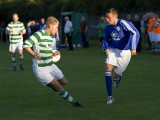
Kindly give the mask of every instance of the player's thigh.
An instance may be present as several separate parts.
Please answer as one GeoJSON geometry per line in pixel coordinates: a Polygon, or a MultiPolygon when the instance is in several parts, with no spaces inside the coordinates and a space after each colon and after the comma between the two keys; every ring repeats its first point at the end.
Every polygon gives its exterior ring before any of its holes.
{"type": "Polygon", "coordinates": [[[52,66],[50,68],[50,72],[53,77],[58,80],[61,80],[64,76],[61,70],[54,64],[52,64],[52,66]]]}
{"type": "Polygon", "coordinates": [[[61,85],[66,85],[68,82],[66,78],[64,76],[63,78],[58,80],[61,85]]]}
{"type": "Polygon", "coordinates": [[[38,80],[41,84],[46,85],[50,83],[51,81],[55,79],[51,74],[48,69],[43,68],[33,67],[34,74],[35,74],[38,80]]]}
{"type": "Polygon", "coordinates": [[[152,36],[152,41],[155,42],[156,41],[157,33],[156,35],[153,31],[152,36]]]}
{"type": "Polygon", "coordinates": [[[108,56],[107,55],[105,63],[108,64],[115,65],[115,67],[117,63],[116,50],[117,49],[110,48],[109,50],[110,52],[108,56]]]}
{"type": "Polygon", "coordinates": [[[148,33],[150,41],[153,42],[154,41],[153,32],[154,31],[151,31],[148,33]]]}
{"type": "Polygon", "coordinates": [[[20,55],[23,55],[23,42],[21,42],[17,45],[17,49],[20,55]]]}
{"type": "Polygon", "coordinates": [[[160,34],[156,34],[156,38],[155,41],[158,42],[160,41],[160,34]]]}
{"type": "Polygon", "coordinates": [[[130,50],[125,50],[120,53],[120,57],[118,57],[117,62],[117,66],[114,70],[116,71],[114,72],[120,75],[122,75],[122,74],[127,67],[129,63],[131,58],[131,54],[130,50]]]}
{"type": "Polygon", "coordinates": [[[111,71],[116,67],[114,65],[110,64],[106,64],[106,71],[111,71]]]}
{"type": "Polygon", "coordinates": [[[17,44],[10,44],[9,47],[9,52],[14,53],[18,52],[17,51],[17,44]]]}
{"type": "Polygon", "coordinates": [[[57,92],[59,92],[63,90],[63,89],[62,85],[56,80],[54,79],[49,83],[49,87],[54,88],[52,89],[56,89],[57,92]]]}

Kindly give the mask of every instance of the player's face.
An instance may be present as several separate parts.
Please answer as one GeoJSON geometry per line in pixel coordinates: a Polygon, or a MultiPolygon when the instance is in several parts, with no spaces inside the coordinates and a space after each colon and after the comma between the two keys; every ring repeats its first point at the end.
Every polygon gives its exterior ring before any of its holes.
{"type": "Polygon", "coordinates": [[[58,31],[58,24],[56,25],[51,25],[50,28],[50,32],[52,36],[56,34],[55,33],[59,32],[58,31]]]}
{"type": "Polygon", "coordinates": [[[115,22],[117,18],[116,15],[115,15],[111,13],[107,13],[106,15],[106,19],[109,24],[114,25],[115,25],[115,22]]]}
{"type": "Polygon", "coordinates": [[[13,17],[13,21],[16,22],[17,22],[19,18],[17,14],[14,14],[13,17]]]}

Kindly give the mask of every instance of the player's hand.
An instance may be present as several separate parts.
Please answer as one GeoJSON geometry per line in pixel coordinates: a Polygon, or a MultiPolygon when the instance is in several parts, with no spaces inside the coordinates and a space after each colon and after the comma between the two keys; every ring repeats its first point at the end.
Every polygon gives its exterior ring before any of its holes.
{"type": "Polygon", "coordinates": [[[13,29],[9,29],[9,32],[13,32],[13,29]]]}
{"type": "Polygon", "coordinates": [[[9,29],[7,33],[8,34],[10,35],[13,31],[13,29],[9,29]]]}
{"type": "Polygon", "coordinates": [[[22,35],[25,33],[21,32],[18,34],[22,35]]]}
{"type": "Polygon", "coordinates": [[[35,59],[41,59],[41,56],[40,55],[36,53],[36,54],[33,55],[35,59]]]}
{"type": "Polygon", "coordinates": [[[136,50],[131,50],[131,55],[136,55],[136,53],[137,55],[136,50]]]}
{"type": "Polygon", "coordinates": [[[106,49],[105,54],[108,56],[110,52],[109,49],[106,49]]]}
{"type": "Polygon", "coordinates": [[[52,55],[53,56],[60,55],[60,52],[59,51],[55,51],[52,55]]]}

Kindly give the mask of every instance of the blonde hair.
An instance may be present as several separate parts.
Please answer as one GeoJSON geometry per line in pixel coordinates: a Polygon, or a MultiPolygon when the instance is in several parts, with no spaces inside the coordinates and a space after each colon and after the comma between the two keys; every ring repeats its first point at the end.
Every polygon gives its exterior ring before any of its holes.
{"type": "Polygon", "coordinates": [[[48,17],[48,18],[46,22],[46,27],[50,25],[57,25],[58,24],[59,26],[59,22],[55,17],[52,16],[48,17]]]}
{"type": "Polygon", "coordinates": [[[118,11],[114,8],[109,9],[106,13],[106,14],[111,13],[115,16],[118,17],[118,11]]]}

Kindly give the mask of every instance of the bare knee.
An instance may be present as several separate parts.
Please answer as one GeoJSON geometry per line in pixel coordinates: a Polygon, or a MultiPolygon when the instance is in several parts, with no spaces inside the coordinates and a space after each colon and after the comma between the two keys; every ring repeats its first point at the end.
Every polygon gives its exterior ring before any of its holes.
{"type": "Polygon", "coordinates": [[[62,90],[63,90],[63,88],[61,84],[56,80],[52,80],[47,86],[58,92],[62,90]]]}
{"type": "Polygon", "coordinates": [[[68,81],[67,80],[63,82],[63,85],[67,85],[68,81]]]}
{"type": "Polygon", "coordinates": [[[23,55],[23,50],[19,50],[19,55],[23,55]]]}
{"type": "Polygon", "coordinates": [[[61,85],[67,85],[68,82],[66,78],[64,76],[62,79],[58,80],[61,85]]]}

